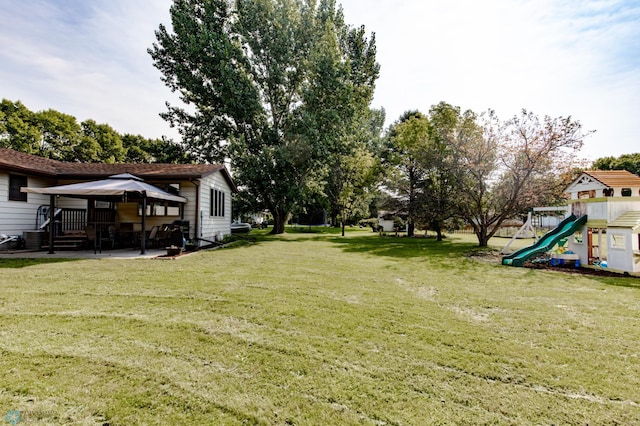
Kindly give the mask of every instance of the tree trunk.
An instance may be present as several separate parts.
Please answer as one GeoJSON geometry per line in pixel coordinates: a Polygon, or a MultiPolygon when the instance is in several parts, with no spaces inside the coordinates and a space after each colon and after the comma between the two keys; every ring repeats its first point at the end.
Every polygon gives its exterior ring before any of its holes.
{"type": "Polygon", "coordinates": [[[342,229],[341,234],[343,238],[345,235],[345,221],[342,221],[341,224],[341,231],[342,229]]]}
{"type": "Polygon", "coordinates": [[[338,216],[336,212],[335,214],[331,214],[330,223],[331,227],[338,227],[339,225],[338,220],[338,216]]]}
{"type": "Polygon", "coordinates": [[[285,230],[286,221],[288,217],[288,212],[284,212],[283,209],[273,209],[272,213],[274,220],[274,224],[273,228],[270,232],[271,235],[282,234],[286,231],[285,230]]]}
{"type": "Polygon", "coordinates": [[[412,221],[408,223],[407,228],[407,236],[409,237],[413,237],[415,232],[415,225],[412,221]]]}
{"type": "Polygon", "coordinates": [[[487,230],[485,227],[479,227],[476,231],[476,235],[478,239],[479,246],[482,247],[487,247],[488,245],[489,238],[487,230]]]}
{"type": "Polygon", "coordinates": [[[437,236],[437,241],[439,242],[443,240],[443,235],[442,230],[439,226],[436,230],[437,236]]]}

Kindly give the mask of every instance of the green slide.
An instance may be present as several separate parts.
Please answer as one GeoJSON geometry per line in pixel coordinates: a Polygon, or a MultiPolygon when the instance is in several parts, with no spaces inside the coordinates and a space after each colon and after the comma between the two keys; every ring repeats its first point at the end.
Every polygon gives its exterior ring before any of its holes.
{"type": "Polygon", "coordinates": [[[528,247],[521,249],[502,258],[502,265],[522,266],[526,260],[538,254],[546,252],[552,249],[557,242],[563,238],[571,235],[585,225],[587,221],[587,214],[578,218],[573,214],[564,220],[554,229],[550,231],[543,236],[534,244],[528,247]]]}

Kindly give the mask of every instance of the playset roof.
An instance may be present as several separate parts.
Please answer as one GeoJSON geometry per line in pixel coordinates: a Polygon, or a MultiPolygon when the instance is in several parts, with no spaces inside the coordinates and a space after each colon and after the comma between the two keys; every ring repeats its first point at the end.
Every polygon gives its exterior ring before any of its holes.
{"type": "Polygon", "coordinates": [[[632,173],[625,170],[608,170],[604,171],[600,170],[595,170],[593,171],[587,171],[583,173],[590,176],[608,187],[614,188],[631,187],[636,187],[640,186],[640,177],[632,173]]]}

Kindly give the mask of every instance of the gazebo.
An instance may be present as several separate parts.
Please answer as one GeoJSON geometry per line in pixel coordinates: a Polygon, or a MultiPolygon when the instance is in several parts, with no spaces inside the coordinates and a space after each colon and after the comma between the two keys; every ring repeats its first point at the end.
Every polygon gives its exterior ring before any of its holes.
{"type": "MultiPolygon", "coordinates": [[[[183,204],[187,202],[186,198],[169,193],[145,182],[140,178],[128,173],[113,175],[106,179],[42,188],[22,187],[22,192],[50,195],[49,223],[54,224],[55,206],[56,196],[63,196],[75,198],[94,199],[109,201],[140,201],[142,205],[142,231],[146,230],[146,213],[148,201],[165,201],[183,204]]],[[[53,253],[53,245],[54,233],[49,231],[49,253],[53,253]]],[[[146,238],[141,238],[141,254],[146,254],[146,238]]]]}

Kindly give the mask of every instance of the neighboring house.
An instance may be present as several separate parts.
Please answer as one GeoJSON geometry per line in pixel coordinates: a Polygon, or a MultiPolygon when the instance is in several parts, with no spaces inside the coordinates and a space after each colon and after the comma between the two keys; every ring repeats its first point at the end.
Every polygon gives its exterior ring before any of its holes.
{"type": "Polygon", "coordinates": [[[386,211],[378,211],[378,231],[383,232],[395,232],[400,230],[404,230],[404,226],[401,226],[400,221],[406,219],[405,215],[402,213],[386,211]]]}
{"type": "MultiPolygon", "coordinates": [[[[19,235],[29,231],[37,231],[46,217],[43,213],[47,211],[51,197],[43,194],[22,192],[21,188],[45,188],[73,183],[94,181],[125,173],[131,174],[168,193],[186,198],[186,203],[158,202],[149,202],[146,211],[146,232],[154,226],[160,226],[178,221],[184,226],[185,237],[197,242],[218,240],[222,237],[231,233],[231,196],[237,189],[225,165],[195,164],[118,164],[61,162],[23,153],[9,149],[0,148],[0,234],[19,235]]],[[[140,226],[142,214],[140,203],[125,199],[105,201],[98,198],[75,198],[58,196],[55,207],[64,210],[62,217],[62,231],[82,230],[90,221],[110,221],[116,226],[127,224],[140,226]]]]}

